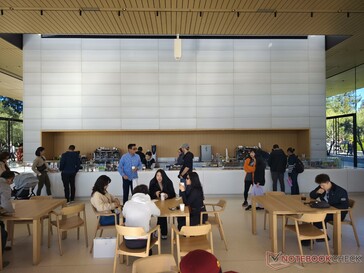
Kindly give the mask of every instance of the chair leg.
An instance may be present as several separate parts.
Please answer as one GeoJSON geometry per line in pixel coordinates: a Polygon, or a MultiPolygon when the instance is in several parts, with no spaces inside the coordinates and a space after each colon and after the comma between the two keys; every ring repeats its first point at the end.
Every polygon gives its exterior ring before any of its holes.
{"type": "Polygon", "coordinates": [[[264,230],[266,230],[266,220],[267,216],[267,212],[265,209],[264,218],[264,230]]]}
{"type": "Polygon", "coordinates": [[[59,248],[60,254],[61,257],[63,254],[61,243],[62,238],[61,237],[61,233],[58,227],[57,226],[58,241],[59,248]]]}
{"type": "Polygon", "coordinates": [[[285,233],[286,233],[285,229],[285,225],[283,223],[282,228],[282,252],[285,253],[285,243],[286,245],[285,240],[286,239],[285,236],[286,238],[285,233]]]}
{"type": "MultiPolygon", "coordinates": [[[[97,232],[99,228],[99,225],[98,224],[95,231],[94,240],[97,236],[97,232]]],[[[92,253],[94,245],[92,240],[92,242],[90,252],[91,253],[92,253]]],[[[101,230],[102,232],[102,229],[101,230]]]]}
{"type": "Polygon", "coordinates": [[[354,234],[357,244],[358,247],[360,247],[360,243],[356,228],[354,221],[352,217],[351,211],[349,211],[349,215],[351,223],[351,225],[353,229],[354,234]]]}
{"type": "MultiPolygon", "coordinates": [[[[298,238],[298,244],[300,252],[300,255],[303,256],[303,251],[301,241],[298,237],[297,240],[298,238]]],[[[303,262],[301,262],[301,266],[303,267],[304,266],[303,262]]]]}
{"type": "Polygon", "coordinates": [[[86,248],[88,248],[88,241],[87,228],[86,221],[84,224],[85,241],[86,243],[86,248]]]}
{"type": "Polygon", "coordinates": [[[28,235],[31,236],[30,225],[28,224],[27,223],[28,235]]]}
{"type": "Polygon", "coordinates": [[[218,221],[218,225],[220,226],[218,226],[220,234],[221,239],[223,240],[225,245],[225,249],[228,250],[227,244],[223,228],[221,219],[219,218],[221,217],[217,217],[218,221]]]}
{"type": "Polygon", "coordinates": [[[115,254],[114,258],[113,273],[116,273],[117,259],[119,255],[116,253],[115,254]]]}

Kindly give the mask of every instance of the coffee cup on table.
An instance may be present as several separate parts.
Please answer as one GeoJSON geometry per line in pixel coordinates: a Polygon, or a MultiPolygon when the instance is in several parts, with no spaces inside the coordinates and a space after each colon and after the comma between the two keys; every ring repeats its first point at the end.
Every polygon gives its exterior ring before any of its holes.
{"type": "Polygon", "coordinates": [[[161,199],[161,201],[164,201],[166,196],[166,194],[165,193],[161,193],[160,195],[161,199]]]}
{"type": "Polygon", "coordinates": [[[180,206],[180,210],[183,212],[185,208],[185,204],[183,203],[182,203],[178,206],[180,206]]]}

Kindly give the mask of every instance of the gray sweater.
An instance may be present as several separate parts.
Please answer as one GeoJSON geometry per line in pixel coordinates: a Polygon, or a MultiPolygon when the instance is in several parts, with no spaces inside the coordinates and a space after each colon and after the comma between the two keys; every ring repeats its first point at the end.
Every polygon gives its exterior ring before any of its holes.
{"type": "Polygon", "coordinates": [[[11,201],[11,190],[10,186],[6,181],[5,179],[0,177],[0,205],[5,209],[7,213],[13,213],[14,211],[11,201]]]}

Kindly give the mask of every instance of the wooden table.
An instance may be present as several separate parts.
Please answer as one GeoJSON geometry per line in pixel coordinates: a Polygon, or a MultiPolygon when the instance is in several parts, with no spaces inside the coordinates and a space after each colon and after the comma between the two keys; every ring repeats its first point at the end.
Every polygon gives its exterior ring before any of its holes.
{"type": "Polygon", "coordinates": [[[160,211],[161,212],[160,217],[185,217],[186,219],[186,225],[189,226],[190,224],[190,217],[189,210],[187,206],[185,206],[185,210],[183,212],[178,209],[174,210],[170,210],[169,208],[173,208],[179,207],[179,204],[183,203],[182,198],[172,198],[163,201],[159,200],[155,202],[160,211]]]}
{"type": "Polygon", "coordinates": [[[297,214],[311,212],[325,212],[329,214],[334,214],[334,227],[333,225],[334,232],[333,236],[334,254],[341,255],[342,250],[341,231],[341,212],[339,209],[332,207],[325,209],[316,209],[304,204],[299,195],[293,195],[271,196],[266,195],[262,196],[253,196],[252,201],[252,232],[255,236],[257,234],[256,225],[256,209],[257,203],[263,206],[265,210],[269,211],[269,215],[271,238],[271,251],[278,254],[278,229],[277,216],[282,215],[297,214]]]}
{"type": "Polygon", "coordinates": [[[32,227],[33,229],[33,264],[36,265],[40,263],[41,257],[41,223],[40,218],[49,214],[49,212],[53,210],[58,207],[66,205],[67,199],[47,199],[45,200],[16,200],[12,201],[15,206],[15,213],[10,216],[3,216],[1,220],[7,221],[7,228],[9,232],[9,238],[11,238],[13,229],[13,221],[18,221],[29,220],[33,221],[32,227]]]}

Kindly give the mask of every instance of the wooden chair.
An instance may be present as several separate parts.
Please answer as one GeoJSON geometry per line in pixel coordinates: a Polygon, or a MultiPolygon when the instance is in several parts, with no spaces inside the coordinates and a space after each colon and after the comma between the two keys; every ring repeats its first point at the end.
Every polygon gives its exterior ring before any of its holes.
{"type": "Polygon", "coordinates": [[[147,232],[146,233],[142,227],[127,227],[123,225],[115,225],[117,233],[117,245],[115,251],[113,272],[115,273],[116,271],[117,258],[121,255],[120,262],[123,262],[123,255],[125,255],[127,264],[128,266],[128,256],[143,257],[149,257],[149,251],[154,245],[158,245],[158,254],[162,253],[161,252],[160,229],[159,225],[152,229],[147,232]],[[145,248],[139,249],[129,249],[126,245],[123,236],[138,237],[142,237],[147,236],[147,244],[145,248]],[[157,231],[158,238],[153,238],[153,232],[157,231]]]}
{"type": "Polygon", "coordinates": [[[159,255],[155,255],[143,258],[137,259],[139,260],[134,261],[132,268],[132,273],[148,273],[169,272],[178,272],[178,269],[174,256],[170,254],[163,254],[159,255]]]}
{"type": "Polygon", "coordinates": [[[203,217],[204,214],[208,215],[208,222],[209,224],[218,226],[221,238],[224,242],[226,250],[228,250],[227,243],[224,232],[222,222],[220,216],[220,214],[224,212],[226,205],[226,200],[221,199],[219,202],[214,204],[210,203],[205,203],[205,206],[207,211],[205,212],[201,212],[201,220],[200,224],[202,225],[203,217]]]}
{"type": "Polygon", "coordinates": [[[193,250],[200,249],[205,250],[213,254],[213,240],[211,228],[211,224],[204,224],[206,225],[192,226],[183,226],[180,231],[172,224],[171,243],[171,250],[172,256],[174,252],[173,250],[174,246],[173,244],[174,240],[174,236],[176,236],[175,240],[177,245],[177,263],[179,264],[181,260],[181,257],[185,256],[189,252],[193,250]]]}
{"type": "Polygon", "coordinates": [[[3,260],[2,245],[2,232],[0,228],[0,271],[2,271],[3,267],[3,260]]]}
{"type": "MultiPolygon", "coordinates": [[[[352,227],[353,231],[356,241],[358,247],[360,247],[360,243],[353,217],[352,212],[353,209],[355,204],[355,200],[351,199],[349,199],[349,208],[347,209],[343,209],[340,211],[347,211],[349,219],[347,220],[344,219],[341,223],[344,224],[353,226],[352,227]]],[[[333,225],[333,221],[329,221],[328,223],[332,225],[333,225]]]]}
{"type": "MultiPolygon", "coordinates": [[[[270,196],[281,196],[286,194],[284,192],[276,191],[272,191],[270,192],[266,192],[265,195],[270,196]]],[[[269,212],[267,210],[263,210],[265,211],[264,218],[264,230],[266,230],[266,222],[267,216],[269,212]]]]}
{"type": "MultiPolygon", "coordinates": [[[[294,221],[294,224],[292,225],[285,224],[283,228],[283,242],[282,251],[285,252],[285,233],[286,229],[295,232],[297,235],[298,244],[301,256],[303,256],[303,253],[301,241],[304,240],[310,240],[311,246],[312,251],[313,241],[315,239],[324,239],[326,246],[327,254],[330,255],[329,245],[328,242],[327,233],[325,225],[324,220],[326,216],[326,213],[313,213],[305,213],[299,216],[288,216],[288,218],[294,221]],[[312,224],[317,222],[321,222],[323,227],[323,231],[312,224]]],[[[286,217],[283,215],[283,224],[286,217]]],[[[301,263],[302,267],[304,265],[301,263]]]]}
{"type": "MultiPolygon", "coordinates": [[[[31,225],[33,221],[31,220],[23,220],[21,221],[13,221],[13,224],[26,224],[27,226],[29,236],[31,236],[30,223],[31,225]]],[[[54,198],[51,196],[32,196],[31,195],[30,200],[48,200],[54,198]]],[[[49,215],[48,215],[41,217],[41,243],[43,243],[43,221],[47,219],[49,219],[49,215]]],[[[14,236],[14,231],[13,229],[11,241],[11,246],[13,246],[14,236]]],[[[52,229],[50,231],[52,234],[52,229]]]]}
{"type": "MultiPolygon", "coordinates": [[[[115,213],[108,213],[98,212],[95,207],[91,204],[92,209],[97,218],[97,224],[95,232],[94,239],[97,237],[97,233],[99,229],[100,231],[100,237],[102,237],[103,231],[105,229],[111,230],[115,231],[115,225],[117,222],[117,214],[115,213]],[[100,222],[100,217],[102,216],[114,216],[115,220],[115,224],[113,225],[101,225],[100,222]]],[[[92,245],[90,251],[90,253],[92,253],[94,244],[92,240],[92,245]]],[[[122,219],[120,219],[120,223],[122,223],[122,219]]],[[[121,214],[120,212],[120,217],[122,217],[121,214]]],[[[120,211],[122,210],[119,207],[120,211]]]]}
{"type": "MultiPolygon", "coordinates": [[[[86,218],[85,208],[85,204],[77,204],[61,208],[60,212],[56,212],[52,211],[50,214],[49,228],[50,230],[52,225],[57,227],[58,241],[60,254],[62,256],[63,254],[61,242],[62,240],[62,232],[67,231],[71,229],[77,228],[77,238],[79,241],[79,235],[80,227],[83,226],[84,228],[86,247],[88,247],[87,227],[86,218]],[[52,220],[52,215],[56,216],[56,220],[52,220]]],[[[48,234],[48,247],[50,247],[50,237],[48,234]]]]}

